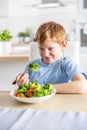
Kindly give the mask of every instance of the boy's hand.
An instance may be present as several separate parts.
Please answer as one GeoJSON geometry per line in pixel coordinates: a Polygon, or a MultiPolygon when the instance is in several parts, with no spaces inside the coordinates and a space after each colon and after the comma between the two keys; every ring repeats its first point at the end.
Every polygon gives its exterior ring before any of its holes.
{"type": "Polygon", "coordinates": [[[16,83],[18,86],[26,84],[28,84],[29,80],[29,76],[28,73],[22,73],[18,74],[18,76],[16,78],[16,83]]]}

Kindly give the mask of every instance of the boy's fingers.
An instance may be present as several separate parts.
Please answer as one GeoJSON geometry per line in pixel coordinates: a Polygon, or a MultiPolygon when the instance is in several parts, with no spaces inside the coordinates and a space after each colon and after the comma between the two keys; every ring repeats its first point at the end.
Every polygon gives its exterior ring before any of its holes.
{"type": "Polygon", "coordinates": [[[16,84],[18,80],[19,82],[20,79],[23,75],[23,73],[21,73],[19,74],[18,75],[14,81],[13,80],[12,84],[16,84]]]}
{"type": "Polygon", "coordinates": [[[29,80],[28,76],[29,78],[28,73],[24,73],[22,74],[21,74],[18,76],[16,81],[18,85],[23,85],[28,83],[29,80]]]}
{"type": "Polygon", "coordinates": [[[22,77],[24,74],[25,73],[21,73],[16,77],[16,81],[19,81],[22,77]]]}
{"type": "Polygon", "coordinates": [[[22,85],[28,84],[29,80],[27,77],[26,79],[25,79],[22,81],[21,82],[22,85]]]}
{"type": "Polygon", "coordinates": [[[27,73],[23,74],[23,75],[19,77],[19,81],[21,81],[21,82],[28,79],[29,75],[28,77],[28,73],[27,73]]]}
{"type": "Polygon", "coordinates": [[[12,84],[16,84],[17,83],[19,85],[23,84],[27,84],[29,81],[29,77],[28,73],[20,73],[19,75],[18,73],[18,77],[17,75],[15,82],[14,80],[12,84]]]}

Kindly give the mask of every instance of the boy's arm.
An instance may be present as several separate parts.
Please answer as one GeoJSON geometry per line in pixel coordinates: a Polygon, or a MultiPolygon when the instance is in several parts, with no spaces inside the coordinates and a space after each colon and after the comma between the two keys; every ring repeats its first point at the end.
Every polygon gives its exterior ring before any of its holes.
{"type": "Polygon", "coordinates": [[[72,81],[67,83],[60,84],[56,84],[52,86],[57,90],[57,93],[86,93],[87,91],[87,81],[82,74],[78,74],[74,77],[73,77],[72,81]]]}

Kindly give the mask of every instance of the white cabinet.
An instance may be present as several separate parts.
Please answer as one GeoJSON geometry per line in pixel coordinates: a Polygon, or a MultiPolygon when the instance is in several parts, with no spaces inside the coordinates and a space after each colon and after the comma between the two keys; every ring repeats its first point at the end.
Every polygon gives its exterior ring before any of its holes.
{"type": "Polygon", "coordinates": [[[9,91],[13,89],[13,87],[12,83],[16,77],[20,72],[23,72],[25,66],[27,61],[22,61],[18,60],[20,61],[0,61],[0,91],[9,91]]]}
{"type": "Polygon", "coordinates": [[[9,1],[7,0],[0,0],[0,17],[7,17],[9,14],[9,1]]]}

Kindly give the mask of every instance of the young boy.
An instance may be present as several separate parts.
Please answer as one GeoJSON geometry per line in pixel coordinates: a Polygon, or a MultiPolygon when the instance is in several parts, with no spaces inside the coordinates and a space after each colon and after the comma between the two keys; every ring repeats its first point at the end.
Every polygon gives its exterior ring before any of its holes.
{"type": "MultiPolygon", "coordinates": [[[[59,93],[83,93],[87,92],[87,81],[85,76],[86,74],[80,70],[79,66],[73,61],[68,57],[63,57],[62,54],[63,50],[66,48],[67,44],[66,40],[65,39],[65,31],[63,27],[61,25],[54,22],[49,22],[42,24],[38,29],[36,33],[36,39],[38,46],[41,59],[37,59],[33,61],[39,65],[39,68],[36,70],[29,70],[29,66],[31,62],[27,64],[26,69],[25,67],[25,72],[27,71],[28,73],[23,73],[25,74],[20,73],[16,78],[16,81],[17,85],[26,84],[30,81],[35,80],[40,84],[44,84],[49,83],[53,84],[53,87],[56,88],[58,94],[59,93]]],[[[31,52],[34,53],[36,52],[31,52]]]]}

